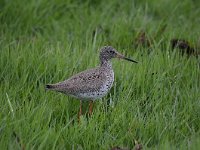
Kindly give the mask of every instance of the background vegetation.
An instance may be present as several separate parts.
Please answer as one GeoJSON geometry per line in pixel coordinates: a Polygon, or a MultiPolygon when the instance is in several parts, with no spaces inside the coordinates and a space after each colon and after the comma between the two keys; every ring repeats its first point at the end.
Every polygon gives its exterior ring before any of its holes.
{"type": "Polygon", "coordinates": [[[142,144],[144,149],[200,149],[200,75],[199,58],[180,54],[179,49],[171,50],[170,39],[179,38],[187,40],[196,48],[200,43],[200,2],[196,0],[153,0],[149,1],[139,0],[132,1],[102,0],[73,1],[59,0],[0,0],[0,129],[0,149],[109,149],[115,146],[133,148],[135,140],[142,144]],[[79,100],[54,92],[46,92],[44,88],[45,84],[61,81],[78,72],[98,65],[98,58],[99,48],[105,45],[111,45],[124,54],[139,61],[138,65],[123,61],[113,60],[113,66],[115,73],[115,83],[110,93],[103,99],[95,102],[94,112],[91,118],[87,117],[88,102],[84,103],[84,114],[81,119],[81,125],[77,120],[77,114],[79,107],[79,100]],[[141,31],[145,32],[152,41],[151,47],[140,46],[135,47],[137,37],[141,31]],[[165,31],[161,32],[165,26],[165,31]]]}

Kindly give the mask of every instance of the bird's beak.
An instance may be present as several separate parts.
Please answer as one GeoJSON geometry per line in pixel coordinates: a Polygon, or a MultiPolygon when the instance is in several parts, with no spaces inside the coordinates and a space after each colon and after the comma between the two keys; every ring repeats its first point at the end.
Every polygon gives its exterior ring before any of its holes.
{"type": "Polygon", "coordinates": [[[136,63],[138,63],[138,62],[129,58],[128,58],[121,54],[117,52],[116,55],[116,57],[122,59],[136,63]]]}

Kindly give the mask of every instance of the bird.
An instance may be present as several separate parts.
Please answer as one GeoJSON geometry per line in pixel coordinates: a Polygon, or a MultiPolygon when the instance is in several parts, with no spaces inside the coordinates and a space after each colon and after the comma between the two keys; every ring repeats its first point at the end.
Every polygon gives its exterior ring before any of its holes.
{"type": "Polygon", "coordinates": [[[89,69],[76,74],[65,80],[54,84],[47,84],[45,89],[49,90],[56,91],[76,98],[80,100],[80,106],[78,116],[78,120],[80,120],[80,116],[82,115],[82,101],[89,101],[89,112],[88,112],[90,116],[92,115],[93,103],[95,101],[103,97],[108,93],[112,86],[114,81],[114,72],[112,66],[111,59],[113,58],[117,58],[122,59],[136,63],[139,63],[136,61],[126,57],[118,52],[116,49],[111,46],[103,46],[100,50],[99,58],[100,60],[100,65],[95,68],[89,69]]]}

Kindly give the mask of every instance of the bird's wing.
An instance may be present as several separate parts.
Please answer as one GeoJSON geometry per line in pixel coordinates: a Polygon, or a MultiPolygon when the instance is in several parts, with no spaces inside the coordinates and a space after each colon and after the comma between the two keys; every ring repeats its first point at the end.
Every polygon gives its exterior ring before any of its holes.
{"type": "Polygon", "coordinates": [[[60,82],[56,84],[58,88],[55,90],[66,93],[67,94],[71,94],[73,95],[77,93],[81,93],[92,92],[97,90],[101,88],[104,83],[105,81],[106,83],[106,74],[102,72],[97,68],[93,68],[95,69],[90,69],[79,73],[66,80],[62,82],[60,82]]]}

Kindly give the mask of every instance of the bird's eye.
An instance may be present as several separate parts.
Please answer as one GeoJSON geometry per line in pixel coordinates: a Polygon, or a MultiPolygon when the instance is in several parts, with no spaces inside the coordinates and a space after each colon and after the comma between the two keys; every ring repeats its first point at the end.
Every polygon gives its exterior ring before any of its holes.
{"type": "Polygon", "coordinates": [[[116,53],[115,52],[111,50],[110,53],[112,54],[116,53]]]}

